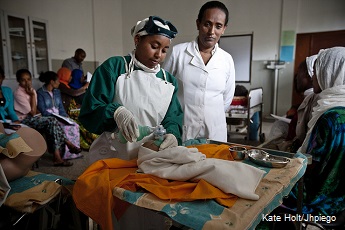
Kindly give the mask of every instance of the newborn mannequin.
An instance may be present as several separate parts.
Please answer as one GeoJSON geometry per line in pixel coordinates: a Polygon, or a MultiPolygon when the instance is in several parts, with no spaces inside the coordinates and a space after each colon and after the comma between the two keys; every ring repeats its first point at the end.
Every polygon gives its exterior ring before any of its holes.
{"type": "Polygon", "coordinates": [[[139,172],[156,176],[164,179],[182,181],[199,181],[201,178],[224,192],[233,194],[245,199],[257,200],[260,197],[254,193],[265,172],[262,170],[253,166],[241,162],[212,158],[213,157],[207,158],[206,155],[199,151],[198,148],[189,148],[182,146],[178,146],[162,150],[157,150],[160,148],[154,143],[155,139],[144,143],[139,149],[137,163],[139,172]],[[246,184],[242,182],[246,180],[246,184]]]}
{"type": "Polygon", "coordinates": [[[157,152],[158,150],[159,152],[159,146],[158,146],[154,144],[154,140],[150,140],[146,142],[145,142],[142,146],[157,152]]]}

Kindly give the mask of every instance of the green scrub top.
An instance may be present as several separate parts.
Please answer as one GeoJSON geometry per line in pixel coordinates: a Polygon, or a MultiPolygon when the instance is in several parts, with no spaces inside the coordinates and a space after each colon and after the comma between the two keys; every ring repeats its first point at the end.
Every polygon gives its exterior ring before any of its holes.
{"type": "MultiPolygon", "coordinates": [[[[108,59],[96,69],[93,75],[92,80],[84,97],[80,112],[79,119],[83,126],[89,131],[96,134],[100,134],[106,131],[113,132],[117,127],[116,123],[113,117],[115,111],[121,104],[112,101],[114,100],[116,91],[116,82],[118,77],[123,74],[126,73],[125,62],[122,56],[116,56],[108,59]]],[[[167,132],[173,134],[177,139],[180,146],[182,143],[182,132],[183,112],[177,97],[178,86],[176,78],[166,71],[166,80],[171,83],[172,83],[175,88],[173,94],[168,110],[161,124],[163,125],[167,132]]],[[[155,75],[159,78],[164,79],[163,71],[161,70],[155,75]]],[[[128,64],[131,60],[131,56],[124,56],[128,64]]],[[[136,70],[139,70],[136,66],[136,70]]]]}

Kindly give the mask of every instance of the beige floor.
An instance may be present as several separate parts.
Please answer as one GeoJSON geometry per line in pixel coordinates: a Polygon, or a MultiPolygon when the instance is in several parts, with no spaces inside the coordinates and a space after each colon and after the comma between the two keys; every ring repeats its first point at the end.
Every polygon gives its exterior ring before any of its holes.
{"type": "Polygon", "coordinates": [[[68,178],[68,179],[75,180],[82,174],[89,165],[88,158],[88,152],[83,150],[82,155],[83,153],[83,158],[80,158],[71,160],[72,163],[73,161],[73,165],[69,167],[54,167],[53,164],[53,155],[49,154],[50,153],[45,153],[38,162],[38,168],[35,167],[34,170],[35,171],[56,175],[68,178]]]}

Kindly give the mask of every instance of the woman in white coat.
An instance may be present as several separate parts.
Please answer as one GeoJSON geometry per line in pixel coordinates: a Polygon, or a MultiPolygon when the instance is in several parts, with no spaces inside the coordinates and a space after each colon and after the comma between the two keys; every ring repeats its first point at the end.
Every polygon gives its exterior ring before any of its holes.
{"type": "Polygon", "coordinates": [[[235,85],[235,72],[234,63],[231,55],[218,46],[218,42],[227,27],[228,19],[228,11],[226,7],[223,3],[216,1],[211,1],[206,3],[201,7],[196,23],[199,34],[196,40],[189,42],[176,45],[172,49],[172,53],[165,59],[164,68],[171,73],[178,79],[179,89],[178,96],[184,112],[183,141],[198,138],[209,138],[214,140],[227,142],[227,130],[225,113],[229,108],[234,95],[235,85]]]}

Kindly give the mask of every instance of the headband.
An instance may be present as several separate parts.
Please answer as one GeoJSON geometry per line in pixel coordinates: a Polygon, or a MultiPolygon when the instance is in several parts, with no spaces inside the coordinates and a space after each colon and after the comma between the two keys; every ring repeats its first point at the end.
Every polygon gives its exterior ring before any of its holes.
{"type": "Polygon", "coordinates": [[[156,16],[150,16],[150,17],[143,20],[137,22],[136,26],[133,27],[131,31],[132,36],[134,37],[137,35],[141,36],[148,35],[162,35],[167,37],[170,39],[176,38],[177,30],[169,21],[166,21],[156,16]]]}

